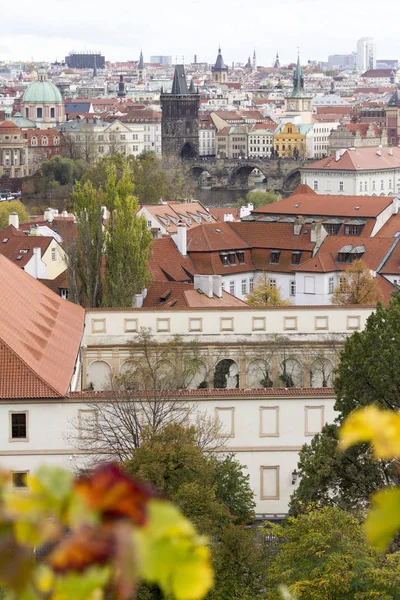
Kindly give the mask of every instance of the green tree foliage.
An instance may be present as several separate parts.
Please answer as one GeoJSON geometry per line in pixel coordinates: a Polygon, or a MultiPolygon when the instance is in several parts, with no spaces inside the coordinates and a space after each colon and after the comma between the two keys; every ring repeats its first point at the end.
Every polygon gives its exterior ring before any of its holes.
{"type": "Polygon", "coordinates": [[[188,197],[192,190],[190,183],[184,174],[181,163],[175,161],[163,163],[152,153],[145,153],[136,158],[132,155],[126,156],[119,154],[101,158],[84,177],[89,180],[98,188],[106,189],[107,183],[107,175],[110,164],[116,169],[117,179],[121,177],[125,165],[127,165],[135,185],[135,193],[140,204],[147,203],[158,203],[160,199],[169,200],[175,200],[188,197]]]}
{"type": "Polygon", "coordinates": [[[272,190],[265,191],[259,190],[254,190],[247,193],[245,199],[240,198],[234,206],[247,206],[248,203],[252,203],[255,209],[259,207],[279,201],[282,197],[279,193],[272,190]]]}
{"type": "Polygon", "coordinates": [[[332,304],[342,305],[371,304],[375,304],[383,297],[378,287],[376,278],[372,276],[371,272],[363,260],[356,260],[345,270],[341,283],[335,290],[331,300],[332,304]]]}
{"type": "Polygon", "coordinates": [[[149,282],[149,274],[148,265],[152,243],[152,236],[147,226],[145,218],[137,215],[138,205],[137,199],[134,195],[134,187],[131,174],[127,164],[124,164],[121,176],[117,182],[116,168],[111,165],[108,169],[108,179],[106,189],[106,203],[110,213],[107,230],[106,245],[106,261],[104,287],[104,304],[109,307],[131,306],[135,295],[147,286],[149,282]]]}
{"type": "Polygon", "coordinates": [[[73,302],[80,303],[83,294],[89,307],[96,307],[101,304],[102,296],[102,286],[101,269],[105,237],[105,233],[103,225],[102,202],[102,197],[89,181],[84,184],[77,183],[73,195],[75,204],[74,209],[77,221],[77,237],[66,250],[71,294],[73,302]]]}
{"type": "MultiPolygon", "coordinates": [[[[243,468],[231,455],[223,459],[217,458],[213,453],[205,452],[198,446],[196,428],[176,424],[170,424],[154,435],[149,429],[141,446],[135,450],[133,458],[125,463],[126,470],[140,480],[149,482],[156,486],[178,505],[184,515],[190,517],[200,533],[208,535],[210,539],[216,580],[214,588],[207,597],[211,600],[222,600],[228,598],[236,598],[246,600],[261,598],[264,581],[263,575],[265,567],[262,539],[258,537],[256,531],[247,529],[244,524],[253,518],[254,501],[247,476],[243,474],[243,468]]],[[[156,590],[146,587],[141,589],[139,596],[141,600],[159,598],[156,590]]]]}
{"type": "Polygon", "coordinates": [[[19,222],[21,223],[28,222],[29,218],[28,212],[22,202],[18,200],[13,200],[11,201],[5,201],[0,203],[0,229],[7,227],[9,223],[9,216],[12,212],[16,212],[19,217],[19,222]]]}
{"type": "Polygon", "coordinates": [[[255,285],[252,292],[249,293],[246,297],[246,303],[252,306],[256,307],[279,306],[286,306],[291,305],[291,302],[282,298],[280,288],[275,285],[272,285],[270,279],[265,276],[259,279],[255,285]]]}
{"type": "Polygon", "coordinates": [[[387,308],[378,303],[376,311],[368,318],[365,329],[361,332],[356,332],[346,340],[335,379],[334,385],[336,396],[335,410],[339,413],[335,424],[325,426],[320,434],[314,437],[311,445],[304,445],[300,453],[299,465],[300,483],[291,500],[291,512],[296,513],[306,510],[307,506],[314,505],[321,506],[332,504],[348,509],[363,508],[368,505],[371,493],[386,485],[400,482],[395,463],[382,461],[378,463],[373,461],[371,451],[365,443],[350,448],[341,454],[337,452],[339,426],[350,413],[357,408],[373,404],[393,410],[399,410],[400,404],[399,390],[400,386],[400,298],[397,294],[391,301],[387,308]]]}
{"type": "Polygon", "coordinates": [[[266,531],[275,538],[275,546],[267,572],[267,600],[282,600],[278,588],[282,584],[287,585],[294,598],[308,600],[347,600],[351,598],[359,600],[392,600],[398,597],[400,582],[400,553],[385,556],[377,552],[366,540],[362,526],[358,519],[347,512],[331,507],[327,507],[288,520],[284,525],[272,525],[266,531]]]}
{"type": "Polygon", "coordinates": [[[60,156],[55,156],[50,159],[43,162],[41,166],[42,177],[44,189],[48,189],[55,184],[58,184],[62,186],[70,184],[71,185],[80,180],[87,169],[87,165],[82,161],[74,160],[60,156]]]}

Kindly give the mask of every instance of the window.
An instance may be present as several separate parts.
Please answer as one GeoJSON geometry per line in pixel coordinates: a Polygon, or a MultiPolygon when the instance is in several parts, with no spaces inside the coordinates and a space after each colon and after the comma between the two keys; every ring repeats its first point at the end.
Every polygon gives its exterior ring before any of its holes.
{"type": "Polygon", "coordinates": [[[42,136],[41,140],[41,144],[42,146],[46,146],[48,145],[48,141],[47,136],[42,136]]]}
{"type": "Polygon", "coordinates": [[[29,471],[16,471],[12,472],[12,486],[15,488],[27,488],[27,476],[29,475],[29,471]]]}
{"type": "Polygon", "coordinates": [[[55,118],[55,109],[53,106],[50,110],[50,116],[51,118],[55,118]]]}
{"type": "Polygon", "coordinates": [[[333,294],[334,290],[334,277],[329,277],[328,282],[328,294],[333,294]]]}
{"type": "Polygon", "coordinates": [[[271,250],[270,263],[273,264],[277,264],[279,263],[280,255],[280,250],[273,250],[272,252],[271,250]]]}
{"type": "Polygon", "coordinates": [[[234,252],[230,252],[228,255],[229,264],[231,265],[235,265],[236,263],[236,259],[235,254],[234,252]]]}
{"type": "Polygon", "coordinates": [[[339,278],[339,288],[341,292],[344,292],[346,290],[347,286],[347,281],[345,276],[343,276],[339,278]]]}
{"type": "Polygon", "coordinates": [[[335,235],[336,233],[336,225],[332,224],[324,224],[324,227],[327,233],[331,235],[335,235]]]}
{"type": "Polygon", "coordinates": [[[244,264],[245,260],[244,259],[244,252],[242,251],[237,251],[236,253],[238,260],[239,264],[244,264]]]}
{"type": "Polygon", "coordinates": [[[99,153],[103,153],[104,151],[104,146],[99,146],[98,149],[99,149],[99,153]]]}
{"type": "Polygon", "coordinates": [[[384,190],[384,180],[381,180],[381,190],[384,190]]]}
{"type": "Polygon", "coordinates": [[[125,140],[126,139],[126,135],[124,134],[120,134],[120,140],[125,140]]]}
{"type": "Polygon", "coordinates": [[[37,118],[42,118],[43,113],[43,109],[40,107],[38,108],[37,109],[37,118]]]}
{"type": "Polygon", "coordinates": [[[98,139],[99,141],[103,141],[104,140],[104,136],[102,135],[98,135],[98,139]]]}
{"type": "Polygon", "coordinates": [[[253,291],[254,285],[254,279],[255,278],[251,277],[249,279],[249,292],[251,293],[253,291]]]}
{"type": "Polygon", "coordinates": [[[220,256],[221,261],[224,266],[229,266],[228,254],[226,253],[221,253],[220,256]]]}
{"type": "Polygon", "coordinates": [[[27,440],[27,412],[20,412],[18,413],[11,413],[11,440],[27,440]]]}
{"type": "Polygon", "coordinates": [[[362,191],[362,181],[360,181],[359,190],[361,193],[362,191]]]}
{"type": "Polygon", "coordinates": [[[276,279],[269,279],[268,282],[270,287],[272,288],[276,288],[277,284],[276,279]]]}
{"type": "Polygon", "coordinates": [[[31,146],[37,146],[37,139],[34,135],[31,139],[31,146]]]}
{"type": "Polygon", "coordinates": [[[344,183],[345,182],[341,181],[339,183],[339,191],[344,191],[344,183]]]}
{"type": "Polygon", "coordinates": [[[313,185],[313,189],[316,191],[318,191],[319,188],[318,181],[314,181],[313,185]]]}
{"type": "Polygon", "coordinates": [[[65,300],[67,300],[69,295],[69,293],[68,289],[60,289],[60,296],[65,300]]]}
{"type": "Polygon", "coordinates": [[[300,264],[301,256],[301,252],[299,251],[294,251],[292,254],[292,258],[291,263],[295,265],[299,265],[300,264]]]}
{"type": "Polygon", "coordinates": [[[247,294],[247,279],[242,279],[241,282],[241,286],[242,294],[245,295],[247,294]]]}
{"type": "Polygon", "coordinates": [[[27,118],[29,118],[29,110],[27,107],[25,110],[25,118],[29,119],[27,118]]]}
{"type": "Polygon", "coordinates": [[[295,296],[296,294],[296,281],[294,280],[290,280],[289,285],[289,292],[291,296],[295,296]]]}
{"type": "Polygon", "coordinates": [[[364,184],[364,191],[367,191],[368,187],[368,183],[366,181],[364,184]]]}
{"type": "Polygon", "coordinates": [[[152,226],[152,221],[150,220],[147,221],[147,225],[150,229],[152,226]]]}
{"type": "Polygon", "coordinates": [[[230,294],[234,295],[235,293],[235,282],[234,280],[229,282],[229,290],[230,294]]]}
{"type": "Polygon", "coordinates": [[[347,235],[359,235],[360,231],[360,227],[357,225],[346,225],[344,229],[344,234],[347,235]]]}
{"type": "Polygon", "coordinates": [[[56,248],[52,248],[51,251],[51,259],[52,261],[56,261],[56,248]]]}
{"type": "Polygon", "coordinates": [[[59,139],[56,135],[53,140],[54,145],[59,145],[59,139]]]}

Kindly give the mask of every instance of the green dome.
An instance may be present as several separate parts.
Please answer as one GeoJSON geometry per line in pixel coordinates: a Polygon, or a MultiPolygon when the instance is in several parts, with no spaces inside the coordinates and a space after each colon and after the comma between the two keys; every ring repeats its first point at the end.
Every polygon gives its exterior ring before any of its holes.
{"type": "Polygon", "coordinates": [[[22,101],[28,103],[61,103],[63,102],[61,94],[58,88],[54,84],[44,79],[33,82],[33,83],[27,88],[23,96],[22,101]]]}

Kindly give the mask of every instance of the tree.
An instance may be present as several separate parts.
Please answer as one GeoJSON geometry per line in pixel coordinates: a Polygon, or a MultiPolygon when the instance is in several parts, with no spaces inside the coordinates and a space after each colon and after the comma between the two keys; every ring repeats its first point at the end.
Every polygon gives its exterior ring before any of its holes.
{"type": "Polygon", "coordinates": [[[109,168],[106,192],[106,200],[110,215],[107,229],[104,289],[104,304],[109,307],[127,307],[132,306],[135,294],[139,293],[148,286],[150,279],[150,273],[148,267],[152,244],[152,236],[144,217],[137,215],[138,207],[137,198],[133,195],[134,189],[132,178],[127,163],[123,166],[122,177],[117,181],[115,166],[109,168]]]}
{"type": "Polygon", "coordinates": [[[345,511],[328,507],[321,510],[315,510],[295,518],[290,518],[286,524],[267,526],[266,531],[275,538],[274,551],[267,572],[267,596],[269,600],[282,600],[278,588],[283,583],[297,599],[318,600],[347,600],[351,598],[366,600],[378,598],[382,600],[392,600],[397,597],[400,581],[400,553],[388,556],[381,555],[366,540],[360,520],[345,511]],[[389,577],[382,577],[381,570],[389,577]]]}
{"type": "Polygon", "coordinates": [[[280,288],[273,284],[268,276],[265,273],[264,276],[259,279],[255,285],[252,292],[249,293],[246,297],[246,303],[255,307],[278,306],[286,306],[291,305],[291,302],[282,298],[280,288]]]}
{"type": "MultiPolygon", "coordinates": [[[[257,532],[247,528],[243,525],[253,518],[254,502],[247,478],[243,473],[243,467],[233,458],[218,459],[214,454],[202,451],[198,446],[196,441],[197,435],[194,427],[186,428],[176,424],[170,424],[156,434],[149,432],[140,448],[135,451],[132,459],[124,464],[129,474],[134,474],[139,480],[149,482],[161,489],[169,499],[174,500],[185,516],[190,515],[199,532],[209,537],[212,550],[212,556],[215,573],[215,587],[208,597],[211,600],[222,600],[228,598],[236,598],[246,600],[262,598],[261,592],[264,585],[263,573],[266,566],[262,558],[263,548],[262,539],[257,537],[257,532]]],[[[139,598],[159,598],[155,590],[144,587],[139,594],[139,598]]]]}
{"type": "Polygon", "coordinates": [[[11,201],[4,201],[0,203],[0,229],[7,227],[9,223],[9,216],[12,212],[16,212],[19,217],[19,222],[21,223],[28,222],[29,218],[28,212],[22,202],[18,200],[13,200],[11,201]]]}
{"type": "Polygon", "coordinates": [[[253,204],[254,208],[258,208],[265,205],[275,203],[273,202],[279,201],[282,197],[281,195],[273,190],[264,191],[260,190],[254,190],[247,193],[245,199],[240,198],[234,206],[245,206],[249,203],[253,204]]]}
{"type": "Polygon", "coordinates": [[[361,260],[355,260],[352,264],[347,267],[342,277],[339,286],[335,289],[331,300],[332,304],[344,305],[369,304],[376,304],[382,297],[381,293],[377,285],[376,279],[371,273],[366,264],[361,260]]]}
{"type": "Polygon", "coordinates": [[[87,167],[83,161],[78,160],[74,160],[57,155],[48,160],[44,161],[41,166],[42,180],[44,189],[49,189],[52,183],[57,183],[62,186],[71,185],[80,180],[87,169],[87,167]]]}
{"type": "Polygon", "coordinates": [[[130,356],[123,366],[122,374],[109,380],[108,401],[94,402],[88,405],[89,411],[84,421],[73,423],[73,437],[78,448],[92,457],[92,462],[117,457],[121,462],[129,459],[142,442],[144,432],[149,429],[156,434],[168,423],[184,424],[191,418],[196,423],[197,443],[200,448],[223,447],[224,441],[215,422],[198,412],[179,391],[192,386],[197,380],[198,372],[204,366],[198,342],[184,343],[178,335],[167,342],[156,342],[150,331],[143,328],[130,344],[130,356]]]}
{"type": "Polygon", "coordinates": [[[82,295],[90,308],[100,306],[102,297],[102,284],[101,271],[103,252],[105,241],[105,233],[103,225],[102,196],[89,181],[82,185],[78,181],[73,194],[75,204],[74,209],[77,222],[77,240],[70,240],[70,245],[65,248],[66,252],[72,302],[81,303],[82,295]]]}
{"type": "Polygon", "coordinates": [[[400,399],[398,391],[400,386],[400,298],[397,294],[390,302],[389,306],[385,307],[378,303],[376,311],[368,318],[365,329],[361,332],[356,332],[346,340],[340,356],[340,363],[335,375],[334,386],[336,397],[335,410],[339,413],[335,424],[325,426],[320,434],[313,438],[311,445],[304,445],[300,453],[299,464],[300,484],[291,499],[291,512],[297,513],[305,510],[307,506],[314,503],[320,507],[330,503],[351,510],[368,506],[371,493],[385,485],[389,485],[400,481],[396,465],[393,461],[384,461],[377,463],[372,460],[371,450],[364,444],[350,448],[344,453],[338,453],[338,428],[345,418],[355,409],[373,404],[396,411],[400,409],[400,399]]]}

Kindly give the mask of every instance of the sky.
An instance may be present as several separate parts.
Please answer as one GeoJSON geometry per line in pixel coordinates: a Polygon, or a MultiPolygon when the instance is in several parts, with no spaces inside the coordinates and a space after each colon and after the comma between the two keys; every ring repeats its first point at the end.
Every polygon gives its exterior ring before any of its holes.
{"type": "Polygon", "coordinates": [[[0,60],[60,61],[71,51],[101,51],[109,61],[137,60],[142,47],[145,62],[150,60],[150,55],[172,55],[173,61],[191,63],[195,53],[199,62],[214,62],[220,43],[225,63],[230,65],[234,62],[246,62],[255,47],[258,65],[272,66],[277,50],[282,64],[296,61],[298,48],[303,65],[309,60],[327,60],[328,54],[347,53],[356,50],[357,38],[372,36],[377,45],[377,58],[400,58],[400,46],[398,28],[400,13],[400,0],[336,0],[328,3],[321,0],[203,0],[119,0],[115,4],[108,0],[19,0],[7,3],[2,15],[2,35],[0,39],[0,60]]]}

